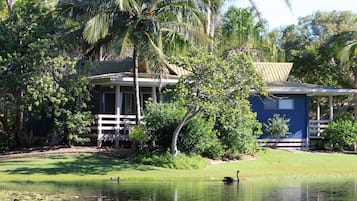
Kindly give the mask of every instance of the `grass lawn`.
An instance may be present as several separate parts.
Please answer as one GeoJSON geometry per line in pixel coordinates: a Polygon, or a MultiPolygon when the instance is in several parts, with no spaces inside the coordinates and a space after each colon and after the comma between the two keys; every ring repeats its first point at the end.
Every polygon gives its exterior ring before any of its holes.
{"type": "Polygon", "coordinates": [[[327,153],[292,152],[268,149],[258,153],[258,158],[254,160],[250,160],[209,165],[203,169],[195,170],[179,170],[167,169],[131,163],[121,159],[114,158],[93,154],[69,154],[58,156],[47,156],[11,159],[0,159],[0,182],[4,181],[57,181],[61,182],[72,181],[82,181],[107,180],[111,177],[115,177],[120,176],[122,180],[167,180],[190,179],[213,180],[219,180],[226,176],[235,176],[236,170],[240,169],[240,176],[241,180],[267,179],[295,178],[299,179],[321,177],[357,176],[357,155],[347,154],[327,153]]]}

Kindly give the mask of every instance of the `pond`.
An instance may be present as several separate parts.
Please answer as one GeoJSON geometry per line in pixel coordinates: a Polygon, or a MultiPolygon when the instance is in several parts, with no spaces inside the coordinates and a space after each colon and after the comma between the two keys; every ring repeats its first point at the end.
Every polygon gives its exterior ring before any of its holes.
{"type": "Polygon", "coordinates": [[[191,181],[169,182],[160,182],[156,181],[148,182],[133,182],[123,181],[119,183],[109,181],[81,183],[38,182],[9,182],[0,184],[0,200],[8,201],[19,200],[50,200],[54,201],[61,200],[96,201],[116,200],[125,201],[169,201],[211,201],[241,200],[268,201],[304,201],[315,200],[322,201],[327,200],[342,201],[357,200],[357,179],[346,178],[348,179],[338,179],[301,181],[297,180],[284,181],[277,179],[267,180],[243,181],[238,184],[225,185],[220,181],[191,181]]]}

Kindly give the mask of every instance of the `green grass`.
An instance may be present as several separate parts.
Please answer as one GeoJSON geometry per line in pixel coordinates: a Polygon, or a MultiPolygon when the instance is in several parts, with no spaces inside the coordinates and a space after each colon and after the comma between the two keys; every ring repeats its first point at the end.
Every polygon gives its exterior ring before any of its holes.
{"type": "Polygon", "coordinates": [[[69,154],[61,156],[54,156],[25,158],[0,160],[0,181],[51,181],[66,182],[74,181],[78,182],[82,181],[107,180],[111,177],[115,177],[120,176],[122,180],[174,180],[183,179],[219,180],[225,176],[234,176],[237,169],[241,170],[240,176],[242,180],[261,179],[302,178],[329,177],[335,177],[357,175],[357,155],[348,154],[326,153],[292,152],[268,149],[268,150],[259,152],[257,160],[251,160],[210,165],[202,169],[196,170],[177,170],[137,164],[120,159],[92,154],[69,154]]]}

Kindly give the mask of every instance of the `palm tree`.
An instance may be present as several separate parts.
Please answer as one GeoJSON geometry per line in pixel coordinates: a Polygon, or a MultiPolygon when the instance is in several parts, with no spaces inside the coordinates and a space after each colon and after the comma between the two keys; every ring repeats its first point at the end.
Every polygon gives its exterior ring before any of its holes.
{"type": "Polygon", "coordinates": [[[202,27],[202,18],[194,1],[184,0],[169,1],[165,0],[116,0],[96,1],[92,0],[78,1],[73,0],[71,1],[62,2],[61,9],[70,13],[76,10],[78,15],[86,21],[83,31],[83,35],[86,41],[90,44],[101,44],[109,43],[114,41],[120,49],[120,58],[132,56],[133,60],[133,73],[135,94],[136,116],[136,123],[139,124],[141,115],[140,110],[139,87],[138,82],[138,62],[139,56],[145,56],[144,52],[139,51],[145,49],[155,53],[165,64],[165,56],[161,48],[162,34],[167,34],[172,42],[179,38],[185,41],[189,41],[193,38],[200,40],[204,39],[203,35],[199,27],[202,27]]]}
{"type": "Polygon", "coordinates": [[[220,37],[217,44],[218,48],[217,51],[224,55],[231,52],[236,52],[248,54],[256,61],[276,61],[283,60],[283,52],[276,43],[277,35],[274,33],[267,33],[265,27],[264,23],[259,19],[256,11],[252,8],[242,8],[230,7],[223,17],[221,27],[221,32],[220,37]]]}
{"type": "MultiPolygon", "coordinates": [[[[357,32],[355,31],[345,33],[350,37],[347,37],[347,42],[345,37],[340,37],[344,39],[344,46],[340,52],[338,54],[342,64],[346,66],[351,69],[354,78],[353,82],[353,87],[357,89],[357,32]]],[[[356,121],[357,119],[357,95],[356,93],[355,98],[354,114],[356,121]]],[[[343,36],[346,34],[341,34],[341,36],[343,36]]]]}

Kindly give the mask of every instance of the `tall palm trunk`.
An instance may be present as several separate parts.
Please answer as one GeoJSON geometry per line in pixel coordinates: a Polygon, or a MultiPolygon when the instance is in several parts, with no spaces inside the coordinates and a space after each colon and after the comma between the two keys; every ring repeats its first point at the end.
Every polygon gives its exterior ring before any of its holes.
{"type": "Polygon", "coordinates": [[[138,49],[136,45],[134,45],[133,56],[133,78],[134,84],[133,82],[134,90],[134,96],[135,106],[134,110],[136,111],[136,124],[138,125],[140,122],[141,115],[140,112],[140,95],[138,79],[138,65],[139,67],[138,60],[138,49]]]}

